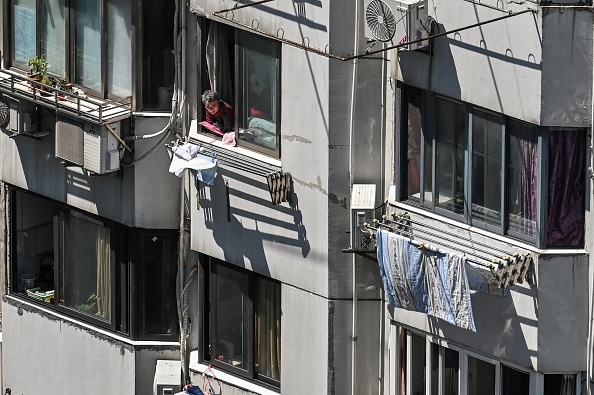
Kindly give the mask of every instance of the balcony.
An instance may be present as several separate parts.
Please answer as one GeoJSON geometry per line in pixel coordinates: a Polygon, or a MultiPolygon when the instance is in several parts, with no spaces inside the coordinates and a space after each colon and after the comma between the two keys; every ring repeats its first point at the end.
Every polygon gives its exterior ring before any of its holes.
{"type": "Polygon", "coordinates": [[[55,110],[59,114],[67,115],[102,125],[115,122],[132,116],[132,98],[128,97],[116,100],[107,100],[90,97],[84,94],[68,92],[37,82],[31,84],[26,75],[8,70],[0,70],[0,92],[13,97],[18,97],[55,110]]]}

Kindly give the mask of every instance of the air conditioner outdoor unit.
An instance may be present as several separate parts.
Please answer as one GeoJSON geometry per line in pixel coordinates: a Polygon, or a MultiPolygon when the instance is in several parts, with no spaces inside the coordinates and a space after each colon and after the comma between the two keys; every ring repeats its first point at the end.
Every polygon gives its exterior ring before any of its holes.
{"type": "Polygon", "coordinates": [[[35,104],[29,101],[8,96],[4,96],[9,109],[9,121],[7,126],[8,130],[16,134],[32,134],[37,131],[37,120],[35,104]]]}
{"type": "Polygon", "coordinates": [[[55,129],[55,156],[77,165],[83,166],[84,160],[83,154],[84,152],[84,122],[75,120],[62,116],[58,116],[55,129]]]}
{"type": "MultiPolygon", "coordinates": [[[[364,0],[365,24],[365,35],[367,39],[379,41],[389,42],[393,45],[400,44],[428,37],[431,23],[428,14],[427,0],[364,0]]],[[[399,49],[412,50],[423,48],[428,46],[429,40],[419,42],[402,47],[399,49]]]]}
{"type": "Polygon", "coordinates": [[[153,386],[153,395],[173,395],[179,393],[181,390],[181,361],[173,360],[157,360],[153,386]]]}
{"type": "Polygon", "coordinates": [[[354,184],[351,197],[351,249],[355,251],[373,251],[375,247],[367,231],[364,226],[365,223],[372,224],[374,217],[374,209],[376,192],[376,188],[375,184],[354,184]]]}
{"type": "Polygon", "coordinates": [[[83,167],[92,172],[99,174],[103,174],[119,170],[120,168],[120,160],[118,146],[119,142],[114,133],[119,136],[121,135],[121,122],[116,122],[102,126],[85,122],[84,133],[83,167]]]}

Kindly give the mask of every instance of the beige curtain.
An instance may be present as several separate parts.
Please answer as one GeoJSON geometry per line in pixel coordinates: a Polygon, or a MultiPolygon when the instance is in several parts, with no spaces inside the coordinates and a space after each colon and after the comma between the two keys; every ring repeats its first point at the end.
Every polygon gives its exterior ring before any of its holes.
{"type": "Polygon", "coordinates": [[[257,370],[258,374],[280,381],[281,353],[281,319],[280,296],[280,285],[267,280],[259,280],[257,284],[256,311],[256,354],[257,370]]]}
{"type": "Polygon", "coordinates": [[[96,299],[98,311],[96,315],[108,321],[111,321],[111,276],[110,253],[109,230],[104,228],[100,228],[97,235],[97,241],[96,245],[97,251],[97,288],[96,299]]]}

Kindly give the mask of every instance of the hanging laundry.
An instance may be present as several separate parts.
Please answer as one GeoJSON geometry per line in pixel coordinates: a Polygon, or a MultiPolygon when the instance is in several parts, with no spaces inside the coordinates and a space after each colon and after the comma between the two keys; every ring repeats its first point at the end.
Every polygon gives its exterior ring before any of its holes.
{"type": "Polygon", "coordinates": [[[196,173],[196,178],[208,185],[214,185],[217,172],[217,161],[214,156],[210,157],[200,154],[196,154],[191,160],[185,160],[177,155],[173,155],[169,170],[170,173],[174,173],[177,177],[181,177],[183,173],[186,169],[194,170],[196,173]]]}
{"type": "Polygon", "coordinates": [[[391,232],[379,230],[377,234],[377,252],[387,303],[395,307],[421,312],[444,320],[452,324],[469,330],[476,331],[470,297],[470,289],[465,269],[466,259],[460,256],[454,256],[447,253],[420,248],[408,239],[391,232]]]}

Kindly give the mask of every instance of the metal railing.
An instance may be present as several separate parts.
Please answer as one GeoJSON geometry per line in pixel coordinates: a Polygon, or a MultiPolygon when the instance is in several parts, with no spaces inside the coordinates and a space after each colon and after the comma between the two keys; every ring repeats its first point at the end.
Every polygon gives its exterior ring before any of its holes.
{"type": "Polygon", "coordinates": [[[0,92],[13,97],[28,100],[52,109],[59,113],[72,116],[102,125],[128,118],[132,116],[132,98],[128,97],[116,100],[110,100],[95,98],[86,95],[78,89],[68,91],[35,81],[31,81],[25,74],[3,69],[0,73],[0,92]]]}

